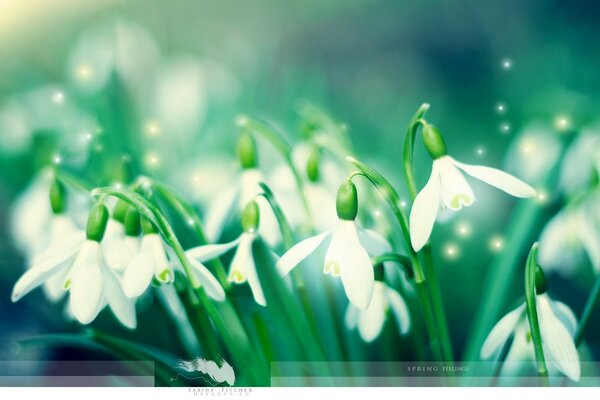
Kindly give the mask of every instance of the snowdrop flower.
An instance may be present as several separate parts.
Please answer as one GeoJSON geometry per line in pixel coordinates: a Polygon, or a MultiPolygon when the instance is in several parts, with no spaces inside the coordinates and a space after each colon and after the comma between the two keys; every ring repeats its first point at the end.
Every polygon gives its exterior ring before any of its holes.
{"type": "Polygon", "coordinates": [[[383,281],[383,265],[379,264],[375,268],[377,275],[374,285],[372,299],[369,305],[366,309],[362,310],[351,304],[348,305],[345,316],[345,322],[346,326],[350,331],[357,328],[362,339],[366,342],[372,342],[379,336],[382,330],[390,308],[395,318],[400,332],[403,336],[408,333],[410,329],[410,318],[408,308],[404,300],[398,292],[386,285],[383,281]]]}
{"type": "Polygon", "coordinates": [[[600,126],[593,127],[584,129],[581,134],[577,137],[568,149],[563,160],[559,183],[559,187],[566,193],[570,195],[574,195],[583,190],[588,189],[590,185],[600,174],[600,126]]]}
{"type": "Polygon", "coordinates": [[[114,207],[112,215],[107,224],[106,232],[103,239],[102,244],[106,257],[106,261],[110,267],[119,272],[123,272],[135,254],[138,253],[140,246],[140,217],[138,212],[132,207],[124,201],[119,200],[114,207]]]}
{"type": "MultiPolygon", "coordinates": [[[[579,356],[573,338],[577,324],[575,316],[568,306],[560,302],[551,300],[545,291],[545,277],[540,279],[536,279],[536,304],[540,331],[544,353],[549,368],[555,368],[574,381],[578,381],[580,377],[580,367],[579,356]]],[[[481,349],[480,355],[481,359],[488,359],[501,353],[506,343],[512,335],[514,339],[506,361],[513,363],[519,361],[519,357],[530,359],[533,348],[526,311],[526,306],[523,304],[503,317],[491,330],[481,349]]],[[[541,269],[537,269],[542,273],[541,269]]]]}
{"type": "Polygon", "coordinates": [[[410,215],[410,229],[412,246],[415,251],[419,251],[426,243],[431,235],[432,229],[440,208],[447,208],[453,211],[458,211],[464,206],[470,206],[474,201],[474,195],[470,186],[462,175],[461,170],[470,175],[504,191],[509,194],[516,197],[531,197],[535,195],[535,190],[531,187],[518,179],[500,170],[489,167],[460,163],[447,154],[445,142],[437,129],[431,125],[425,124],[423,128],[423,139],[427,150],[434,161],[430,178],[424,188],[420,191],[415,199],[410,215]]]}
{"type": "Polygon", "coordinates": [[[248,203],[255,200],[258,204],[261,216],[260,235],[273,247],[280,239],[278,224],[275,216],[266,199],[259,196],[263,192],[259,185],[264,179],[263,175],[258,169],[258,162],[254,138],[249,133],[243,133],[238,143],[238,154],[242,168],[241,173],[231,186],[215,197],[208,207],[205,216],[205,231],[208,238],[212,241],[217,241],[232,213],[240,215],[248,203]]]}
{"type": "MultiPolygon", "coordinates": [[[[334,207],[335,201],[335,193],[330,188],[336,186],[330,182],[339,182],[344,176],[343,170],[330,160],[323,158],[321,148],[315,145],[299,144],[293,149],[292,156],[295,167],[300,171],[306,171],[304,178],[304,194],[310,210],[315,229],[319,231],[326,230],[336,222],[337,218],[334,207]]],[[[292,228],[299,228],[306,220],[306,211],[292,172],[287,164],[283,163],[276,167],[270,177],[269,181],[292,228]]]]}
{"type": "Polygon", "coordinates": [[[214,244],[204,245],[189,249],[185,252],[192,261],[192,265],[198,268],[203,266],[201,263],[218,257],[234,248],[236,248],[230,267],[228,277],[228,281],[237,284],[248,282],[256,303],[262,306],[266,306],[266,300],[259,279],[252,252],[253,241],[259,237],[258,231],[260,216],[260,211],[259,207],[255,201],[251,201],[244,210],[242,218],[243,233],[238,238],[231,242],[223,244],[214,244]]]}
{"type": "Polygon", "coordinates": [[[577,204],[569,204],[550,220],[541,233],[539,251],[539,261],[548,269],[553,270],[566,276],[572,275],[580,264],[583,255],[586,253],[595,272],[600,273],[600,209],[598,205],[600,193],[596,191],[588,195],[577,204]]]}
{"type": "Polygon", "coordinates": [[[127,297],[132,298],[138,297],[147,289],[151,282],[153,277],[160,283],[166,283],[174,281],[174,273],[168,260],[166,248],[155,225],[144,217],[141,221],[144,233],[139,251],[130,261],[124,273],[122,285],[125,293],[127,297]]]}
{"type": "Polygon", "coordinates": [[[298,243],[286,252],[277,263],[277,267],[281,275],[286,275],[303,260],[316,250],[327,239],[329,243],[324,262],[324,273],[334,276],[340,276],[346,293],[351,303],[361,310],[367,309],[372,299],[374,284],[374,274],[369,252],[387,245],[384,239],[374,232],[360,228],[355,221],[358,210],[358,201],[356,188],[352,182],[348,180],[340,186],[336,201],[337,214],[339,219],[335,227],[315,236],[306,239],[298,243]]]}
{"type": "Polygon", "coordinates": [[[98,203],[91,209],[85,235],[76,235],[66,238],[55,248],[51,249],[39,262],[26,272],[15,284],[12,295],[12,302],[16,301],[49,279],[57,274],[65,273],[64,288],[69,291],[69,308],[76,319],[83,324],[87,324],[93,321],[107,303],[122,324],[133,330],[136,326],[135,303],[126,297],[122,289],[120,279],[107,264],[100,242],[105,232],[108,219],[108,210],[104,204],[98,203]]]}

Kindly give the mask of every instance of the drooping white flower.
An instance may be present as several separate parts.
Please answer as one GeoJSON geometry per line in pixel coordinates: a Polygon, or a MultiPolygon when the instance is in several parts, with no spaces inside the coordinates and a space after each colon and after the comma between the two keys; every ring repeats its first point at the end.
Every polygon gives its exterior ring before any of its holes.
{"type": "Polygon", "coordinates": [[[593,180],[600,174],[600,125],[584,128],[568,149],[563,159],[559,182],[559,188],[568,195],[575,195],[584,190],[588,189],[593,180]]]}
{"type": "Polygon", "coordinates": [[[108,265],[116,271],[123,272],[129,264],[134,256],[139,252],[141,242],[139,237],[140,227],[140,218],[138,212],[124,201],[118,201],[113,209],[112,218],[109,219],[102,244],[108,265]]]}
{"type": "Polygon", "coordinates": [[[360,228],[355,221],[358,207],[356,189],[351,182],[347,181],[341,185],[337,199],[337,210],[339,221],[335,227],[315,236],[306,239],[298,243],[286,252],[277,263],[277,267],[281,275],[285,276],[298,264],[321,246],[325,241],[329,242],[324,262],[324,273],[341,278],[347,296],[352,304],[363,310],[369,306],[373,295],[374,279],[373,265],[369,256],[369,250],[375,248],[379,249],[388,244],[382,244],[380,236],[374,232],[360,228]]]}
{"type": "Polygon", "coordinates": [[[241,215],[246,205],[255,200],[259,207],[261,216],[261,223],[259,229],[259,233],[272,247],[280,241],[280,235],[277,220],[267,200],[260,195],[264,192],[258,184],[265,181],[263,175],[257,167],[256,151],[254,140],[249,134],[245,134],[240,137],[238,147],[242,168],[241,172],[228,188],[214,198],[205,214],[205,232],[209,240],[217,241],[232,214],[241,215]]]}
{"type": "Polygon", "coordinates": [[[445,145],[441,136],[437,129],[430,125],[426,125],[423,129],[423,134],[425,145],[433,160],[432,171],[428,182],[415,199],[410,215],[410,226],[411,242],[414,250],[418,251],[427,243],[440,208],[446,208],[456,212],[464,206],[469,206],[474,203],[475,198],[471,188],[464,177],[462,172],[489,184],[513,196],[522,198],[535,196],[535,190],[530,186],[515,177],[500,170],[484,166],[472,165],[465,164],[457,161],[447,154],[445,145]]]}
{"type": "Polygon", "coordinates": [[[596,273],[600,273],[600,208],[598,204],[600,193],[596,192],[589,195],[578,204],[570,204],[553,217],[544,228],[540,236],[539,255],[540,263],[548,269],[553,270],[566,276],[572,275],[581,263],[582,258],[585,253],[596,273]]]}
{"type": "Polygon", "coordinates": [[[366,309],[362,310],[351,304],[348,305],[345,316],[345,323],[347,328],[351,330],[358,328],[359,333],[362,339],[366,342],[372,342],[380,335],[389,312],[391,310],[396,320],[400,332],[403,336],[408,333],[410,329],[410,318],[408,308],[404,300],[398,292],[391,288],[381,281],[375,281],[373,291],[373,296],[369,305],[366,309]]]}
{"type": "MultiPolygon", "coordinates": [[[[538,319],[545,358],[549,368],[554,368],[576,382],[580,379],[580,365],[579,356],[573,340],[573,336],[577,325],[576,319],[569,307],[560,302],[551,300],[547,294],[543,293],[536,296],[538,319]]],[[[512,335],[514,339],[507,357],[507,362],[513,364],[518,361],[532,360],[533,347],[524,303],[503,317],[491,330],[481,349],[480,356],[483,360],[498,356],[512,335]]]]}
{"type": "Polygon", "coordinates": [[[262,306],[266,306],[266,300],[259,279],[252,251],[253,242],[259,237],[258,231],[260,214],[259,207],[254,200],[246,206],[242,220],[244,231],[238,238],[228,243],[220,244],[212,244],[195,247],[187,250],[186,254],[191,260],[193,266],[197,269],[201,267],[205,268],[201,263],[216,258],[229,251],[236,248],[230,267],[228,277],[228,281],[237,284],[241,284],[247,282],[251,290],[256,303],[262,306]]]}
{"type": "Polygon", "coordinates": [[[105,231],[109,213],[103,204],[97,204],[90,213],[86,235],[78,231],[71,237],[66,238],[58,245],[40,257],[39,262],[23,274],[15,284],[12,295],[12,302],[17,301],[32,290],[59,274],[64,276],[63,287],[69,291],[69,307],[74,316],[80,323],[85,324],[92,322],[107,303],[122,324],[131,329],[136,328],[135,302],[126,297],[121,286],[120,278],[116,274],[107,264],[100,242],[105,231]]]}
{"type": "MultiPolygon", "coordinates": [[[[312,218],[313,225],[317,231],[325,230],[334,224],[337,219],[334,206],[335,202],[335,192],[329,188],[335,187],[335,183],[343,179],[344,170],[328,158],[320,156],[321,150],[313,145],[302,143],[295,146],[292,152],[292,159],[297,170],[303,172],[303,185],[304,193],[312,218]]],[[[297,183],[288,164],[284,163],[277,166],[269,176],[269,180],[272,189],[278,199],[290,225],[294,229],[301,228],[307,217],[302,198],[299,193],[297,183]]]]}

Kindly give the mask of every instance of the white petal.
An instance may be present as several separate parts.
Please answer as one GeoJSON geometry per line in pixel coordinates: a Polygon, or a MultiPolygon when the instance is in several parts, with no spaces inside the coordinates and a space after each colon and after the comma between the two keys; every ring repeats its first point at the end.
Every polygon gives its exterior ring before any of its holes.
{"type": "Polygon", "coordinates": [[[19,280],[15,284],[12,295],[12,301],[15,302],[35,288],[43,283],[59,270],[69,266],[72,259],[81,247],[85,239],[84,233],[80,233],[66,239],[58,245],[52,247],[40,257],[35,258],[40,260],[23,274],[19,280]]]}
{"type": "Polygon", "coordinates": [[[105,259],[108,265],[112,268],[118,271],[123,271],[127,266],[135,254],[127,244],[124,237],[112,236],[108,236],[102,242],[102,246],[105,259]]]}
{"type": "Polygon", "coordinates": [[[203,245],[188,249],[186,252],[187,256],[195,259],[200,262],[204,262],[218,257],[231,249],[239,244],[239,238],[231,242],[222,244],[211,244],[203,245]]]}
{"type": "Polygon", "coordinates": [[[139,296],[147,289],[151,282],[155,269],[153,256],[151,251],[147,250],[135,255],[127,267],[124,273],[122,283],[123,290],[126,296],[130,298],[134,298],[139,296]]]}
{"type": "Polygon", "coordinates": [[[440,196],[440,180],[437,160],[433,162],[431,175],[424,188],[420,191],[416,197],[410,213],[410,233],[412,246],[415,251],[419,251],[426,243],[430,237],[439,208],[440,196]]]}
{"type": "Polygon", "coordinates": [[[130,299],[126,296],[115,272],[106,265],[102,265],[102,270],[104,282],[104,294],[109,306],[113,313],[122,324],[128,328],[135,329],[137,324],[135,309],[135,300],[130,299]]]}
{"type": "Polygon", "coordinates": [[[380,282],[376,282],[374,288],[371,302],[370,303],[366,310],[360,312],[359,316],[358,325],[359,332],[362,338],[366,342],[372,342],[378,337],[382,330],[385,321],[387,302],[385,295],[385,286],[380,282]]]}
{"type": "Polygon", "coordinates": [[[112,218],[111,217],[108,221],[104,237],[106,241],[109,237],[114,237],[123,238],[125,235],[125,231],[124,227],[122,223],[112,218]]]}
{"type": "Polygon", "coordinates": [[[540,238],[539,253],[539,263],[547,270],[555,270],[564,274],[569,275],[574,272],[577,262],[580,257],[580,249],[577,243],[579,241],[578,228],[580,222],[575,212],[566,210],[560,212],[549,221],[547,225],[543,228],[540,238]]]}
{"type": "Polygon", "coordinates": [[[451,159],[447,156],[438,160],[440,167],[440,178],[441,188],[440,193],[443,204],[449,209],[455,211],[459,210],[464,206],[470,206],[474,201],[474,195],[470,186],[460,171],[452,163],[451,159]]]}
{"type": "Polygon", "coordinates": [[[80,323],[87,324],[94,320],[99,311],[99,305],[102,301],[103,297],[103,276],[100,268],[101,258],[101,248],[99,243],[89,240],[85,242],[74,263],[70,275],[70,304],[73,314],[80,323]]]}
{"type": "Polygon", "coordinates": [[[63,268],[57,271],[44,283],[43,288],[44,292],[49,300],[53,302],[57,302],[59,300],[65,295],[65,291],[64,286],[67,276],[68,268],[63,268]]]}
{"type": "Polygon", "coordinates": [[[345,324],[348,329],[351,330],[356,328],[358,324],[358,321],[360,310],[356,307],[350,303],[349,302],[345,315],[345,324]]]}
{"type": "Polygon", "coordinates": [[[326,267],[329,265],[338,266],[346,294],[351,302],[359,308],[363,310],[367,308],[372,298],[374,283],[374,275],[373,266],[369,256],[360,243],[358,236],[356,225],[354,221],[341,221],[332,235],[332,239],[327,252],[325,262],[326,267]]]}
{"type": "Polygon", "coordinates": [[[580,369],[579,356],[572,337],[567,329],[562,323],[554,314],[547,295],[541,295],[537,297],[538,317],[543,346],[548,355],[548,359],[553,362],[557,369],[574,381],[578,381],[580,377],[580,369]]]}
{"type": "Polygon", "coordinates": [[[154,275],[158,281],[164,283],[173,281],[174,279],[173,271],[170,265],[165,248],[165,247],[159,234],[147,234],[145,239],[149,246],[153,256],[154,271],[154,275]]]}
{"type": "Polygon", "coordinates": [[[583,246],[595,271],[600,271],[600,235],[598,227],[594,225],[594,221],[592,220],[593,210],[589,213],[580,213],[581,217],[579,227],[580,229],[579,236],[583,246]]]}
{"type": "Polygon", "coordinates": [[[389,242],[380,234],[376,231],[368,229],[362,229],[362,228],[358,230],[359,239],[367,253],[374,256],[393,251],[389,242]]]}
{"type": "Polygon", "coordinates": [[[234,182],[229,186],[225,190],[215,197],[207,209],[204,216],[205,220],[204,230],[208,239],[212,241],[218,240],[225,225],[238,195],[237,182],[234,182]]]}
{"type": "Polygon", "coordinates": [[[577,328],[577,320],[572,310],[565,304],[561,302],[557,301],[552,301],[551,304],[553,311],[556,316],[568,330],[572,336],[574,336],[577,328]]]}
{"type": "Polygon", "coordinates": [[[317,249],[322,242],[331,234],[331,229],[315,236],[307,238],[290,248],[279,260],[276,265],[277,269],[282,276],[286,275],[303,260],[317,249]]]}
{"type": "Polygon", "coordinates": [[[400,294],[392,288],[386,287],[386,292],[387,298],[389,302],[390,307],[396,318],[396,319],[400,333],[403,335],[407,334],[410,330],[411,326],[411,322],[408,307],[406,303],[400,294]]]}
{"type": "Polygon", "coordinates": [[[524,314],[525,305],[523,304],[500,319],[492,329],[482,346],[480,354],[480,359],[489,359],[495,352],[501,348],[514,330],[520,319],[524,314]]]}
{"type": "Polygon", "coordinates": [[[262,189],[260,188],[259,183],[264,181],[263,175],[260,171],[255,168],[250,168],[242,171],[240,178],[240,185],[239,210],[242,211],[248,203],[255,199],[255,197],[262,193],[262,189]]]}
{"type": "Polygon", "coordinates": [[[489,184],[513,196],[524,198],[535,196],[536,192],[532,187],[513,176],[503,171],[497,169],[484,166],[470,165],[453,160],[454,164],[473,177],[489,184]]]}
{"type": "Polygon", "coordinates": [[[256,198],[256,202],[259,208],[260,221],[258,229],[258,232],[265,241],[271,247],[275,247],[281,240],[281,234],[279,224],[273,211],[267,200],[263,196],[256,198]]]}
{"type": "Polygon", "coordinates": [[[193,268],[193,272],[199,281],[206,292],[206,294],[212,298],[217,301],[225,301],[225,294],[224,290],[217,280],[207,268],[201,263],[192,258],[188,258],[189,263],[193,268]]]}
{"type": "Polygon", "coordinates": [[[230,270],[230,274],[236,271],[244,276],[250,287],[254,298],[257,303],[262,306],[266,306],[266,301],[258,276],[252,252],[252,246],[255,236],[254,234],[244,233],[241,237],[241,241],[231,264],[230,270]]]}

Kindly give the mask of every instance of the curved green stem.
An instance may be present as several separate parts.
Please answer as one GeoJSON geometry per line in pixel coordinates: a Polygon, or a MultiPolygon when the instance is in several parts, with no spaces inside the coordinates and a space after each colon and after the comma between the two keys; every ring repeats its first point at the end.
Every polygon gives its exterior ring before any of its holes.
{"type": "Polygon", "coordinates": [[[372,265],[375,265],[387,262],[393,262],[397,264],[401,265],[407,276],[411,277],[414,276],[412,265],[410,258],[404,255],[399,254],[395,253],[385,253],[371,258],[372,265]]]}
{"type": "MultiPolygon", "coordinates": [[[[437,326],[440,331],[442,350],[445,360],[450,361],[454,359],[452,345],[439,282],[434,264],[430,246],[426,245],[423,249],[424,259],[424,268],[427,278],[434,316],[437,326]]],[[[415,139],[419,128],[423,123],[423,117],[429,108],[429,104],[423,103],[419,108],[412,118],[408,125],[405,137],[403,152],[404,174],[411,198],[414,202],[417,194],[417,189],[413,171],[413,158],[415,139]]]]}
{"type": "Polygon", "coordinates": [[[417,290],[423,309],[424,319],[435,357],[439,360],[443,360],[443,354],[441,346],[441,342],[434,315],[433,308],[422,264],[411,246],[410,235],[407,216],[400,205],[400,199],[396,191],[393,187],[381,174],[371,167],[352,157],[347,157],[346,160],[353,164],[360,171],[362,175],[368,179],[387,202],[399,224],[402,232],[413,268],[417,290]]]}
{"type": "Polygon", "coordinates": [[[544,386],[548,386],[548,372],[545,360],[538,318],[536,299],[536,276],[537,258],[538,244],[534,243],[528,256],[525,271],[525,282],[526,308],[534,349],[537,365],[537,370],[544,386]]]}
{"type": "Polygon", "coordinates": [[[284,213],[270,188],[264,182],[260,182],[259,185],[263,191],[260,195],[264,197],[268,202],[276,217],[280,230],[282,236],[282,240],[285,250],[290,249],[295,243],[293,232],[287,219],[284,213]]]}

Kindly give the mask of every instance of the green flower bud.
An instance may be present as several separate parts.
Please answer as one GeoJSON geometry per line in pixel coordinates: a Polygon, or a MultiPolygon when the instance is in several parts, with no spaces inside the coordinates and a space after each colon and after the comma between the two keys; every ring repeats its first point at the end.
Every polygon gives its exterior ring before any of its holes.
{"type": "Polygon", "coordinates": [[[308,179],[312,182],[318,182],[320,174],[319,171],[319,167],[321,156],[321,151],[318,146],[314,146],[309,156],[307,163],[307,173],[308,179]]]}
{"type": "Polygon", "coordinates": [[[343,220],[348,220],[352,221],[356,218],[358,210],[358,199],[357,190],[354,184],[350,180],[346,180],[345,182],[341,184],[338,190],[336,201],[336,209],[338,217],[343,220]]]}
{"type": "Polygon", "coordinates": [[[124,223],[128,211],[130,207],[129,203],[123,200],[119,199],[116,204],[112,214],[113,219],[119,222],[124,223]]]}
{"type": "Polygon", "coordinates": [[[240,162],[243,169],[247,169],[254,168],[258,166],[258,161],[256,147],[256,143],[254,138],[251,134],[246,132],[241,135],[238,140],[237,147],[237,151],[240,162]]]}
{"type": "Polygon", "coordinates": [[[543,270],[539,265],[536,265],[535,274],[535,280],[536,294],[540,295],[541,294],[545,293],[547,289],[547,282],[544,271],[543,270]]]}
{"type": "Polygon", "coordinates": [[[126,214],[124,222],[126,236],[130,236],[135,237],[139,235],[141,231],[140,219],[140,215],[138,211],[134,207],[130,207],[126,214]]]}
{"type": "Polygon", "coordinates": [[[245,207],[242,216],[242,227],[245,232],[254,232],[258,229],[260,216],[259,207],[255,201],[250,201],[245,207]]]}
{"type": "Polygon", "coordinates": [[[87,239],[99,242],[101,241],[104,235],[109,217],[109,213],[107,207],[102,203],[98,203],[93,206],[89,214],[87,223],[86,232],[87,239]]]}
{"type": "Polygon", "coordinates": [[[150,234],[154,234],[158,233],[158,229],[154,223],[150,221],[147,217],[142,216],[140,219],[141,221],[141,225],[144,235],[150,234]]]}
{"type": "Polygon", "coordinates": [[[60,214],[66,211],[67,205],[67,195],[65,186],[57,179],[55,177],[51,185],[49,194],[51,207],[54,214],[60,214]]]}
{"type": "Polygon", "coordinates": [[[422,134],[425,147],[432,159],[437,159],[446,155],[447,155],[447,150],[445,142],[440,132],[435,126],[425,123],[423,127],[423,131],[422,134]]]}
{"type": "Polygon", "coordinates": [[[384,268],[383,263],[378,263],[374,265],[374,277],[375,281],[379,281],[382,282],[384,281],[384,268]]]}

